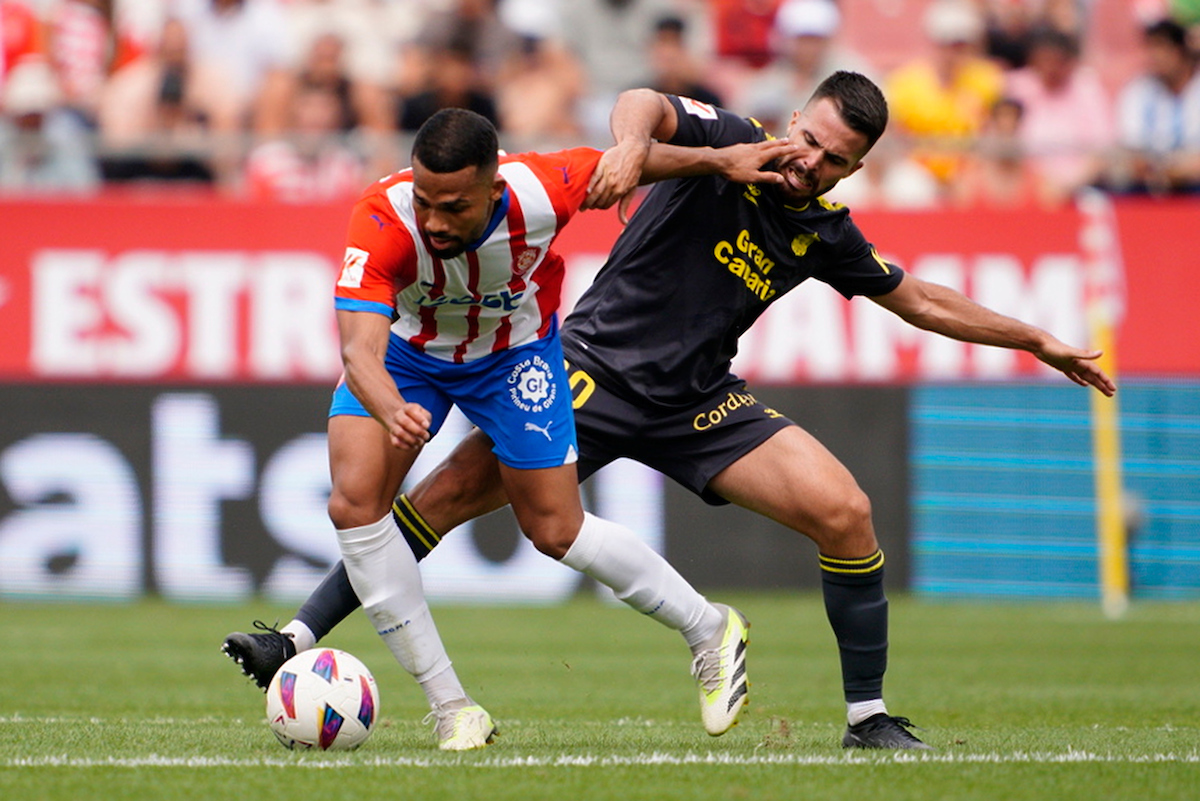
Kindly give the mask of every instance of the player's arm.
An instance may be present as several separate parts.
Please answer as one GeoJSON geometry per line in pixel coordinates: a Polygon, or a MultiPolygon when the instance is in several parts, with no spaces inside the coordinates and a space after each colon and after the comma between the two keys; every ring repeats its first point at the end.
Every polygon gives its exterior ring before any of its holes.
{"type": "Polygon", "coordinates": [[[785,180],[780,172],[763,169],[768,163],[791,154],[797,149],[788,139],[774,139],[751,143],[738,143],[718,148],[708,147],[690,147],[653,143],[641,170],[640,183],[646,184],[665,179],[715,174],[735,183],[781,183],[785,180]]]}
{"type": "Polygon", "coordinates": [[[418,448],[430,438],[429,429],[431,418],[429,412],[418,404],[405,402],[383,363],[390,334],[390,318],[374,312],[338,310],[336,314],[341,343],[341,352],[346,384],[368,412],[388,430],[393,445],[399,448],[418,448]]]}
{"type": "Polygon", "coordinates": [[[1028,351],[1081,386],[1092,386],[1107,396],[1112,396],[1116,391],[1115,382],[1095,363],[1101,351],[1079,349],[1065,344],[1046,331],[1013,318],[998,313],[976,303],[953,289],[917,278],[906,273],[898,286],[891,292],[871,299],[916,327],[962,341],[1028,351]]]}
{"type": "Polygon", "coordinates": [[[685,147],[663,144],[674,135],[678,125],[677,110],[664,94],[648,89],[634,89],[622,93],[615,104],[610,122],[615,144],[604,153],[589,183],[587,198],[581,208],[607,208],[620,201],[619,215],[622,222],[627,222],[627,212],[635,187],[664,179],[716,174],[736,183],[777,183],[783,180],[779,173],[762,169],[767,163],[790,154],[795,148],[787,139],[750,143],[738,143],[723,148],[703,147],[685,147]]]}
{"type": "Polygon", "coordinates": [[[665,141],[674,135],[678,123],[675,109],[665,95],[650,89],[631,89],[620,94],[610,116],[610,126],[614,139],[614,145],[605,151],[593,174],[588,187],[588,194],[581,209],[606,208],[621,200],[619,210],[622,222],[626,222],[626,214],[632,191],[642,183],[642,172],[654,140],[665,141]]]}

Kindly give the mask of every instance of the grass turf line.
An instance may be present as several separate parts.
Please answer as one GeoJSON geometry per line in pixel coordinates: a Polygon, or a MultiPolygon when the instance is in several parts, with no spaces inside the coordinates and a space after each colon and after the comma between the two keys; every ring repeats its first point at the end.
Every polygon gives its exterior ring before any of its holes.
{"type": "Polygon", "coordinates": [[[10,646],[0,689],[0,796],[7,799],[124,798],[278,797],[282,782],[303,781],[304,794],[333,798],[391,797],[450,798],[794,798],[798,797],[977,798],[1194,798],[1200,782],[1200,703],[1194,647],[1200,628],[1200,604],[1136,605],[1127,619],[1112,622],[1090,605],[931,604],[900,597],[892,601],[892,656],[886,689],[892,713],[912,717],[937,752],[920,756],[843,752],[837,656],[818,596],[793,594],[719,596],[740,606],[753,622],[750,656],[751,706],[741,725],[722,738],[709,738],[700,727],[686,649],[676,635],[627,611],[586,600],[551,608],[438,607],[435,613],[460,677],[502,726],[497,744],[478,753],[442,754],[421,722],[423,695],[399,669],[359,614],[327,641],[366,660],[381,684],[381,723],[364,748],[348,754],[294,754],[279,747],[262,721],[262,695],[217,651],[223,635],[256,619],[286,619],[291,609],[267,605],[196,607],[149,602],[109,606],[0,604],[0,634],[10,646]]]}

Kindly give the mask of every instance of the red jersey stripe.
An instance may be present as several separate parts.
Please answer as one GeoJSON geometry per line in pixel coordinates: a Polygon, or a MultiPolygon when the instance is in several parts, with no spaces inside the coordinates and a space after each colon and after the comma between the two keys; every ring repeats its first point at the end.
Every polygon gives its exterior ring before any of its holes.
{"type": "MultiPolygon", "coordinates": [[[[482,308],[479,304],[468,307],[466,316],[467,330],[467,335],[456,347],[452,358],[455,363],[463,363],[469,347],[479,336],[479,318],[482,308]]],[[[471,297],[478,301],[482,297],[479,290],[481,272],[479,258],[477,253],[468,251],[465,255],[468,265],[468,278],[467,287],[471,297]]]]}

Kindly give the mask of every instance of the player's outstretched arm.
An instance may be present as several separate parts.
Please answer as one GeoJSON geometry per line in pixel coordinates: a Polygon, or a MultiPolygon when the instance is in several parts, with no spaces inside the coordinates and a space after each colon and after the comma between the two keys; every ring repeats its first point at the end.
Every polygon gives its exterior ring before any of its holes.
{"type": "Polygon", "coordinates": [[[1084,350],[1067,345],[1044,330],[991,310],[976,303],[955,290],[905,274],[899,286],[889,294],[871,299],[916,327],[966,342],[1025,350],[1082,386],[1092,386],[1107,396],[1113,396],[1117,386],[1095,361],[1103,354],[1095,350],[1084,350]]]}
{"type": "Polygon", "coordinates": [[[1040,360],[1061,372],[1074,382],[1082,386],[1093,386],[1107,396],[1114,396],[1116,389],[1115,383],[1100,367],[1096,361],[1103,353],[1098,350],[1083,350],[1068,345],[1047,334],[1049,339],[1040,350],[1033,351],[1035,356],[1040,360]]]}

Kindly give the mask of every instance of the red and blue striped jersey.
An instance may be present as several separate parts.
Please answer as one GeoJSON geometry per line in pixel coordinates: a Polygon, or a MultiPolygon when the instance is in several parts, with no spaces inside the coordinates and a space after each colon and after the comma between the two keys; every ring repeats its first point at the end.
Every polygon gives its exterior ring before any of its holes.
{"type": "Polygon", "coordinates": [[[406,169],[380,180],[363,194],[352,212],[344,261],[336,288],[335,308],[352,311],[371,311],[394,316],[392,332],[422,352],[447,361],[462,363],[545,337],[554,329],[553,320],[560,303],[564,269],[563,259],[550,248],[559,232],[579,209],[602,151],[589,148],[577,148],[547,154],[531,153],[500,157],[499,173],[508,184],[486,236],[455,258],[441,259],[428,250],[417,226],[413,205],[412,172],[406,169]]]}

